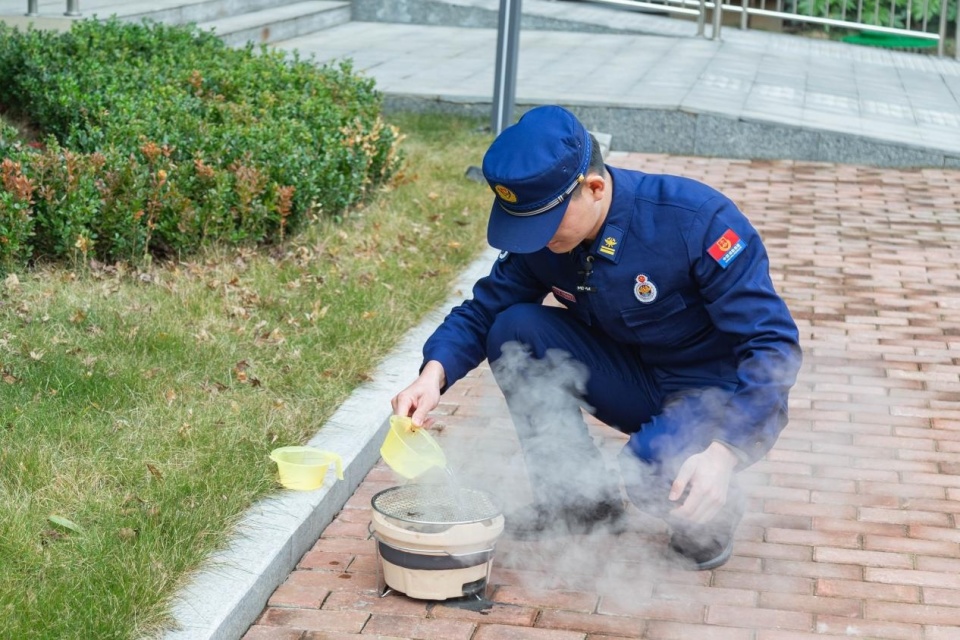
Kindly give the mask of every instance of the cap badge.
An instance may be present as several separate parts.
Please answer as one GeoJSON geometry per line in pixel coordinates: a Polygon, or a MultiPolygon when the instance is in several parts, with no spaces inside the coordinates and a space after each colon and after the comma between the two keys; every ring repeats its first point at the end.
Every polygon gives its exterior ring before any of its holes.
{"type": "Polygon", "coordinates": [[[500,198],[510,203],[517,203],[517,198],[516,194],[504,185],[499,184],[494,187],[495,191],[500,198]]]}
{"type": "Polygon", "coordinates": [[[657,288],[653,282],[644,274],[639,274],[635,277],[636,283],[634,287],[634,296],[641,302],[647,304],[651,303],[656,299],[658,292],[657,288]]]}

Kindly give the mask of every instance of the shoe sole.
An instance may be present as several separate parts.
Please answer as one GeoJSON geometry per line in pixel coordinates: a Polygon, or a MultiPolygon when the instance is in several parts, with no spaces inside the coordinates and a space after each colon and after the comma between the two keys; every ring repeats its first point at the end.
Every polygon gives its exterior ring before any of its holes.
{"type": "Polygon", "coordinates": [[[689,571],[705,571],[717,568],[725,564],[732,556],[733,546],[732,542],[717,556],[709,560],[698,563],[685,556],[675,548],[670,547],[674,554],[683,560],[682,567],[689,571]]]}

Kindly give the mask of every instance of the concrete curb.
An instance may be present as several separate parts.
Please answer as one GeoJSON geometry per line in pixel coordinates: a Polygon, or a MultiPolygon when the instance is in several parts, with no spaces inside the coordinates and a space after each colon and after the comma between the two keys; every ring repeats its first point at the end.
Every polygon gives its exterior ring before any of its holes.
{"type": "Polygon", "coordinates": [[[307,444],[336,452],[343,457],[344,481],[334,481],[331,474],[320,489],[308,492],[282,491],[255,504],[242,518],[226,548],[214,554],[206,565],[174,598],[172,612],[177,630],[165,634],[166,640],[223,640],[240,638],[259,616],[273,592],[287,577],[352,495],[379,457],[379,447],[386,432],[390,399],[414,377],[421,364],[421,346],[452,307],[470,295],[473,283],[488,272],[497,253],[489,247],[457,277],[450,297],[411,331],[377,368],[371,381],[358,388],[307,444]]]}
{"type": "MultiPolygon", "coordinates": [[[[677,107],[637,106],[567,100],[565,104],[592,130],[615,132],[611,150],[619,151],[705,157],[802,161],[868,165],[879,167],[912,168],[918,167],[953,168],[960,166],[960,153],[931,143],[923,145],[831,130],[826,123],[819,127],[803,126],[758,115],[734,115],[677,107]]],[[[405,111],[462,115],[489,119],[492,105],[489,97],[384,93],[384,112],[391,113],[405,111]]],[[[515,117],[533,107],[550,102],[516,99],[515,117]]]]}

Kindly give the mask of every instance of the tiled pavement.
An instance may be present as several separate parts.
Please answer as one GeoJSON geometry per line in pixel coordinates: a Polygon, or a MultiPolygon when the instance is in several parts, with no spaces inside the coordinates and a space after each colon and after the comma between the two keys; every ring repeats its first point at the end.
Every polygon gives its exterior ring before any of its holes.
{"type": "MultiPolygon", "coordinates": [[[[485,614],[376,592],[376,562],[367,527],[371,495],[398,482],[382,464],[374,468],[269,603],[245,638],[395,638],[517,640],[630,637],[741,640],[795,640],[810,638],[960,639],[960,411],[959,324],[952,318],[960,307],[960,170],[898,170],[797,162],[737,161],[630,154],[611,159],[616,164],[699,177],[732,195],[761,230],[770,249],[775,277],[800,325],[807,359],[792,401],[792,420],[773,453],[746,472],[752,501],[731,563],[716,571],[694,574],[676,571],[656,558],[665,533],[660,522],[633,513],[634,531],[619,538],[599,537],[536,545],[499,541],[489,596],[496,604],[485,614]]],[[[573,49],[599,57],[630,51],[630,64],[611,68],[613,83],[566,96],[620,143],[635,128],[672,154],[691,147],[707,156],[737,151],[752,157],[800,157],[895,164],[877,141],[937,151],[941,165],[956,166],[959,63],[727,29],[723,43],[681,38],[593,36],[586,50],[573,33],[527,33],[520,69],[521,102],[555,101],[558,85],[569,93],[571,68],[563,62],[542,66],[537,55],[573,49]],[[622,70],[643,74],[626,106],[622,70]],[[830,133],[849,133],[854,149],[844,149],[830,133]],[[650,117],[662,105],[683,113],[650,117]],[[602,110],[626,107],[620,120],[602,110]],[[778,124],[800,125],[801,132],[778,128],[778,124]],[[699,112],[694,136],[687,121],[699,112]]],[[[490,91],[491,31],[353,23],[285,44],[325,58],[351,54],[388,94],[423,94],[429,99],[469,101],[490,91]]],[[[447,392],[439,416],[444,446],[464,482],[494,491],[508,507],[523,500],[525,488],[516,441],[488,369],[482,368],[447,392]]],[[[264,566],[263,584],[279,564],[259,554],[282,556],[292,543],[277,534],[277,548],[248,546],[277,531],[261,526],[212,574],[211,587],[185,591],[188,630],[175,637],[234,637],[204,630],[233,614],[203,608],[219,591],[229,607],[240,597],[223,586],[244,589],[264,566]]],[[[309,496],[260,509],[260,520],[310,520],[309,496]]],[[[678,24],[651,16],[616,14],[616,22],[638,21],[637,31],[655,33],[678,24]]],[[[614,456],[624,438],[596,425],[596,436],[614,456]]],[[[353,435],[338,421],[320,431],[342,444],[353,435]]],[[[527,1],[525,8],[570,12],[570,4],[527,1]]],[[[116,0],[93,0],[84,9],[114,5],[116,0]]]]}
{"type": "MultiPolygon", "coordinates": [[[[658,557],[665,531],[660,522],[633,511],[631,531],[619,537],[599,536],[536,544],[499,540],[487,596],[494,605],[481,613],[392,593],[378,598],[375,550],[367,530],[372,495],[399,482],[380,461],[286,581],[278,588],[245,639],[423,638],[433,640],[613,640],[617,638],[732,640],[802,640],[812,638],[878,638],[902,640],[956,640],[960,635],[960,328],[960,170],[898,170],[780,161],[737,161],[616,153],[610,163],[652,172],[677,173],[701,179],[732,195],[761,231],[771,255],[774,278],[799,324],[806,362],[791,398],[791,421],[773,451],[744,474],[751,502],[731,562],[716,571],[692,573],[673,568],[658,557]]],[[[525,489],[515,437],[489,370],[485,365],[447,391],[438,412],[439,437],[463,483],[492,491],[508,506],[523,501],[525,489]]],[[[598,439],[613,456],[625,439],[607,427],[592,425],[598,439]]]]}

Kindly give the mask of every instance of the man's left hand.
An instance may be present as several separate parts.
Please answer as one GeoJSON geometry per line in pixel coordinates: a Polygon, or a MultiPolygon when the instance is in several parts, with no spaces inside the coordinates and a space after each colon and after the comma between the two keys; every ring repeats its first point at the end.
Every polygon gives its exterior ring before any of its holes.
{"type": "Polygon", "coordinates": [[[671,511],[671,516],[699,524],[707,523],[718,514],[726,502],[728,489],[733,476],[733,471],[740,460],[730,448],[718,442],[713,442],[707,449],[688,458],[681,466],[671,488],[669,499],[674,502],[680,499],[689,486],[689,492],[682,504],[671,511]]]}

